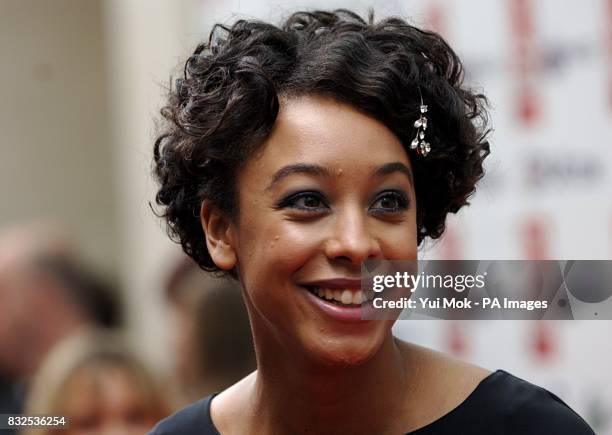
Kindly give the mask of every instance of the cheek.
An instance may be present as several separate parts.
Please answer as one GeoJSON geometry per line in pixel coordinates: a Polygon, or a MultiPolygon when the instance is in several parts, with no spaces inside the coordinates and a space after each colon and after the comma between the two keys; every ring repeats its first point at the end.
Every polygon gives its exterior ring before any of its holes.
{"type": "Polygon", "coordinates": [[[372,230],[376,232],[376,237],[381,249],[383,258],[391,260],[413,260],[417,259],[418,253],[416,219],[415,213],[411,212],[403,221],[392,224],[384,223],[376,223],[372,230]]]}
{"type": "Polygon", "coordinates": [[[243,232],[240,239],[241,249],[239,249],[239,264],[241,268],[241,273],[245,279],[249,280],[258,276],[269,277],[271,272],[276,276],[288,276],[292,274],[318,254],[321,244],[315,227],[282,220],[273,221],[269,221],[267,225],[252,225],[249,230],[243,232]]]}
{"type": "Polygon", "coordinates": [[[383,250],[386,254],[385,256],[393,259],[410,260],[417,259],[418,251],[416,228],[416,223],[407,226],[409,227],[404,226],[400,229],[388,231],[383,250]]]}

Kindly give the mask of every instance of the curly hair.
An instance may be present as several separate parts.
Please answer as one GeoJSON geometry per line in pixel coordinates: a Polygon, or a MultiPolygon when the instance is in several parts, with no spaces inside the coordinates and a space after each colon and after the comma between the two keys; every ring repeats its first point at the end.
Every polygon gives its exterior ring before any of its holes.
{"type": "Polygon", "coordinates": [[[218,24],[213,27],[208,42],[200,44],[186,62],[182,77],[176,80],[167,104],[161,111],[163,126],[154,146],[154,171],[160,187],[156,196],[160,216],[165,217],[169,234],[204,270],[220,272],[208,252],[199,216],[202,201],[206,200],[233,216],[237,211],[236,173],[261,147],[274,125],[282,99],[317,94],[349,105],[383,123],[399,138],[412,162],[417,202],[417,240],[420,245],[425,237],[438,238],[444,232],[446,215],[457,211],[468,202],[477,182],[483,175],[483,161],[489,153],[486,104],[486,97],[463,86],[463,67],[458,57],[441,36],[433,32],[421,30],[396,17],[387,18],[375,23],[371,11],[367,21],[349,10],[340,9],[334,11],[295,12],[280,27],[254,20],[239,20],[230,27],[218,24]],[[413,122],[419,115],[421,97],[428,106],[430,152],[426,158],[417,156],[409,147],[415,132],[413,122]]]}

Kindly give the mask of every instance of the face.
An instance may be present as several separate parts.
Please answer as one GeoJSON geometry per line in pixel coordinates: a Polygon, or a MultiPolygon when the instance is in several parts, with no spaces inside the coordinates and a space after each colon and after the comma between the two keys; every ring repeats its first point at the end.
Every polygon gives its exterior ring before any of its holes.
{"type": "Polygon", "coordinates": [[[238,217],[224,226],[203,209],[202,216],[210,252],[216,263],[226,269],[236,267],[243,286],[259,353],[265,355],[265,346],[281,346],[287,351],[327,365],[354,365],[369,359],[390,335],[391,321],[361,321],[358,307],[363,297],[360,288],[361,262],[370,259],[408,260],[417,258],[416,205],[410,160],[398,138],[380,122],[348,106],[326,98],[309,96],[288,100],[282,106],[273,131],[260,152],[240,171],[238,179],[239,201],[238,217]]]}
{"type": "Polygon", "coordinates": [[[146,399],[126,370],[119,366],[102,365],[84,367],[68,382],[62,413],[70,418],[70,425],[68,430],[57,431],[67,435],[141,435],[151,429],[160,416],[148,405],[146,399]]]}

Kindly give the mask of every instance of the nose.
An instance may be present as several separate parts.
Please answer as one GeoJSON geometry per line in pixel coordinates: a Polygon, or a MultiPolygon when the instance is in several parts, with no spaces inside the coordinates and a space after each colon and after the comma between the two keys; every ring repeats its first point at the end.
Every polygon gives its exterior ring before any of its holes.
{"type": "Polygon", "coordinates": [[[338,214],[333,226],[332,233],[327,239],[325,245],[325,253],[328,258],[357,266],[366,260],[381,257],[381,249],[379,241],[372,230],[372,224],[368,225],[368,216],[363,212],[359,210],[350,210],[338,214]]]}

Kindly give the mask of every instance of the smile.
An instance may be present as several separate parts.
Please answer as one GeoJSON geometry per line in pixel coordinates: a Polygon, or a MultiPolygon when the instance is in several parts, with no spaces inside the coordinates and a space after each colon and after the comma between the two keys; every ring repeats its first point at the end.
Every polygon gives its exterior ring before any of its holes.
{"type": "Polygon", "coordinates": [[[354,291],[347,289],[336,289],[317,287],[308,287],[308,291],[320,298],[331,302],[338,305],[354,306],[359,305],[368,300],[373,300],[373,294],[368,295],[361,290],[354,291]]]}

